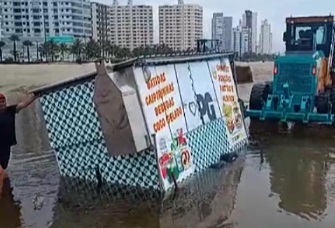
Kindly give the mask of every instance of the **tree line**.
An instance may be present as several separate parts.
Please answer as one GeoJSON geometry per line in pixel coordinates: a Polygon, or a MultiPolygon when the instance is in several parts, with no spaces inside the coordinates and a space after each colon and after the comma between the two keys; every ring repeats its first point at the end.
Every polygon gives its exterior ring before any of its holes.
{"type": "Polygon", "coordinates": [[[12,35],[9,39],[12,45],[12,49],[9,54],[13,56],[5,59],[3,57],[3,49],[6,44],[4,41],[0,41],[0,63],[13,63],[22,62],[19,56],[26,56],[26,61],[31,62],[33,58],[35,62],[42,62],[44,61],[49,62],[64,61],[66,55],[71,54],[72,56],[72,61],[80,62],[87,61],[91,61],[95,59],[103,57],[110,58],[117,60],[120,60],[143,55],[148,55],[162,53],[171,53],[173,50],[164,44],[140,47],[131,50],[127,48],[118,46],[108,42],[102,43],[102,44],[90,39],[86,43],[79,39],[76,39],[72,44],[68,45],[64,43],[59,44],[51,40],[38,44],[28,40],[21,41],[20,38],[16,35],[12,35]],[[18,49],[18,45],[22,41],[23,48],[21,53],[18,49]],[[35,56],[31,56],[32,49],[36,50],[35,56]]]}
{"type": "MultiPolygon", "coordinates": [[[[69,61],[86,62],[99,58],[109,58],[113,60],[118,61],[143,55],[161,54],[168,53],[172,53],[173,49],[164,44],[159,44],[155,45],[138,47],[132,50],[115,45],[109,42],[99,43],[91,39],[87,42],[77,39],[70,45],[63,43],[58,44],[52,40],[41,43],[34,43],[29,40],[24,40],[22,42],[17,35],[13,35],[8,39],[11,43],[7,45],[12,45],[12,50],[10,50],[10,57],[3,59],[3,47],[7,44],[3,41],[0,41],[0,63],[13,63],[22,62],[21,56],[26,57],[24,61],[31,62],[48,62],[65,61],[65,56],[72,55],[72,59],[69,61]],[[22,52],[18,51],[18,45],[21,41],[23,47],[22,52]],[[31,54],[32,49],[36,50],[33,57],[31,54]]],[[[275,55],[264,55],[252,53],[245,53],[239,58],[236,52],[235,56],[235,60],[246,61],[270,61],[275,59],[275,55]]]]}
{"type": "Polygon", "coordinates": [[[279,54],[264,54],[249,52],[245,52],[247,53],[243,53],[243,55],[239,57],[236,55],[234,56],[236,56],[235,60],[246,61],[271,61],[275,60],[278,55],[279,54]]]}

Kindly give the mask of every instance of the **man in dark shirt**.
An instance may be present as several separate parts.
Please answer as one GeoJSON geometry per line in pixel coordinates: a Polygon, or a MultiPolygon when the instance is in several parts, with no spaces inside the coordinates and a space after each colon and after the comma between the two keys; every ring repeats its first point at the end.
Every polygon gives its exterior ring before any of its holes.
{"type": "Polygon", "coordinates": [[[0,187],[1,187],[3,180],[6,176],[5,170],[7,168],[10,157],[11,150],[11,146],[16,145],[15,118],[16,114],[21,110],[25,108],[31,104],[36,98],[33,94],[29,95],[24,101],[17,104],[18,105],[7,106],[6,96],[0,93],[0,187]]]}

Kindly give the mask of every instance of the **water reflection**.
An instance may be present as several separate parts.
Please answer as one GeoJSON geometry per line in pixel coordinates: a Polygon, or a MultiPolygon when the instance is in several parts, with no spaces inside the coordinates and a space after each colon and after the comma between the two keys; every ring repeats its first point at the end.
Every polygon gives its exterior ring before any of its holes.
{"type": "MultiPolygon", "coordinates": [[[[23,227],[46,228],[50,226],[53,218],[53,209],[54,205],[57,200],[57,196],[59,181],[59,176],[54,154],[50,147],[47,137],[45,126],[40,114],[40,106],[37,101],[31,106],[21,112],[17,117],[16,121],[18,145],[13,148],[8,170],[9,175],[13,189],[13,193],[15,201],[20,201],[20,205],[17,206],[17,210],[21,213],[17,215],[22,224],[14,227],[23,227]],[[40,196],[43,200],[43,207],[39,210],[35,210],[33,200],[36,196],[40,196]]],[[[0,227],[6,227],[0,218],[0,227]]],[[[4,209],[0,203],[0,210],[4,209]]]]}
{"type": "MultiPolygon", "coordinates": [[[[151,228],[171,228],[169,227],[182,228],[227,227],[231,225],[230,216],[234,208],[237,185],[239,184],[244,162],[242,157],[233,164],[221,169],[209,170],[197,176],[177,193],[164,201],[158,194],[145,194],[145,201],[138,199],[135,197],[131,200],[122,197],[122,199],[117,195],[112,196],[112,192],[108,192],[107,188],[103,190],[101,195],[98,196],[96,191],[90,186],[82,187],[80,183],[76,183],[78,189],[66,186],[61,188],[60,196],[60,200],[55,209],[56,216],[53,227],[57,228],[88,227],[88,228],[96,226],[122,228],[136,228],[140,227],[151,228]],[[84,198],[80,196],[84,194],[84,198]]],[[[68,185],[63,180],[62,184],[68,185]]],[[[132,191],[134,195],[136,191],[132,191]]]]}
{"type": "MultiPolygon", "coordinates": [[[[2,193],[0,188],[0,217],[1,227],[10,228],[14,228],[21,227],[21,215],[19,203],[14,201],[13,190],[9,179],[6,179],[3,184],[2,189],[2,193]]],[[[0,187],[1,189],[1,184],[0,187]]]]}
{"type": "Polygon", "coordinates": [[[214,170],[210,169],[199,176],[190,184],[189,193],[184,196],[182,195],[173,201],[167,201],[163,207],[163,212],[160,219],[161,227],[167,228],[172,227],[194,227],[198,228],[223,227],[229,227],[234,223],[231,219],[231,215],[235,206],[236,192],[242,173],[244,165],[244,158],[240,158],[236,162],[231,165],[227,166],[221,170],[214,170]],[[175,206],[170,207],[171,203],[175,206]]]}
{"type": "Polygon", "coordinates": [[[269,165],[270,170],[269,173],[270,177],[271,191],[279,196],[279,201],[278,206],[285,211],[296,215],[307,220],[320,220],[324,218],[327,207],[327,200],[326,179],[329,168],[332,162],[329,156],[329,148],[335,146],[334,140],[330,140],[335,134],[335,130],[318,126],[310,127],[295,126],[290,129],[284,129],[278,125],[266,126],[263,125],[263,128],[259,126],[255,128],[255,126],[251,126],[253,129],[258,129],[257,133],[253,132],[254,139],[259,140],[266,161],[269,165]],[[261,136],[261,130],[266,130],[270,137],[265,138],[261,136]]]}
{"type": "MultiPolygon", "coordinates": [[[[327,128],[299,126],[288,127],[265,123],[259,126],[251,126],[250,132],[252,135],[254,148],[250,149],[246,161],[242,160],[220,170],[210,169],[196,177],[194,181],[180,191],[174,198],[163,201],[158,197],[151,195],[151,199],[141,203],[135,200],[121,200],[106,189],[98,194],[93,187],[81,186],[81,189],[71,189],[64,180],[60,185],[58,170],[54,154],[49,145],[39,105],[36,105],[24,111],[18,117],[18,146],[14,148],[9,170],[12,182],[14,198],[8,196],[0,200],[0,227],[9,227],[7,220],[22,227],[46,228],[53,224],[54,228],[93,227],[136,228],[140,227],[153,228],[164,227],[186,228],[243,227],[251,228],[268,227],[316,227],[313,221],[317,220],[317,227],[333,227],[335,221],[331,215],[335,213],[335,208],[330,203],[335,197],[335,165],[333,161],[335,157],[335,130],[327,128]],[[35,210],[32,201],[36,195],[43,197],[44,203],[41,210],[35,210]],[[278,207],[294,216],[289,216],[285,213],[278,213],[278,207]],[[238,202],[235,209],[236,191],[239,191],[238,202]],[[294,218],[305,218],[302,220],[294,220],[294,218]],[[268,188],[272,192],[269,197],[268,188]]],[[[74,182],[78,188],[79,184],[74,182]]]]}
{"type": "Polygon", "coordinates": [[[265,155],[271,169],[270,173],[271,179],[271,190],[275,193],[279,194],[280,198],[279,207],[287,211],[306,219],[320,219],[325,211],[327,206],[326,192],[325,187],[325,180],[328,168],[326,164],[327,158],[327,148],[320,148],[316,149],[314,143],[310,141],[301,141],[286,139],[285,142],[285,146],[281,147],[277,145],[275,148],[267,147],[265,155]],[[288,150],[287,146],[291,147],[288,150]]]}

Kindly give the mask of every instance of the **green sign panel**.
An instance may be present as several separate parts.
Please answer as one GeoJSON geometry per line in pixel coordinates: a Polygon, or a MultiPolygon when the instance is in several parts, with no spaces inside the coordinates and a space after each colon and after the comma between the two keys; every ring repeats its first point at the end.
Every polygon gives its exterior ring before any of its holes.
{"type": "Polygon", "coordinates": [[[75,40],[75,38],[70,36],[60,36],[58,37],[49,37],[48,36],[47,41],[51,41],[51,40],[56,43],[73,43],[75,40]]]}

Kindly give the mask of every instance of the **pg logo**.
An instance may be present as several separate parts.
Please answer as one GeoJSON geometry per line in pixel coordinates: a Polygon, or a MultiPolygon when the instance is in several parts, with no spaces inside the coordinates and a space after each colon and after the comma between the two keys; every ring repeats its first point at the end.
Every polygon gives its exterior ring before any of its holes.
{"type": "Polygon", "coordinates": [[[204,95],[200,94],[197,94],[197,102],[200,114],[200,118],[201,118],[203,124],[205,124],[204,118],[207,117],[209,120],[210,121],[217,119],[214,104],[214,102],[210,93],[206,92],[204,95]]]}

